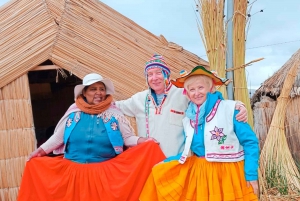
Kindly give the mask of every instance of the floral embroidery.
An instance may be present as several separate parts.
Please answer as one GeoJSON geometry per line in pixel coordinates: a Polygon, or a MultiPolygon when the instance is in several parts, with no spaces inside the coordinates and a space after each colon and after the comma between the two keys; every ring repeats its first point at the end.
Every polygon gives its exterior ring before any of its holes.
{"type": "Polygon", "coordinates": [[[66,123],[67,127],[70,127],[72,123],[72,119],[70,118],[69,118],[66,123]]]}
{"type": "Polygon", "coordinates": [[[226,136],[223,132],[223,128],[219,128],[215,126],[214,130],[210,131],[211,135],[212,133],[211,140],[212,140],[216,139],[218,142],[218,144],[224,144],[225,139],[226,141],[227,135],[226,136]]]}
{"type": "MultiPolygon", "coordinates": [[[[103,122],[106,123],[111,119],[105,114],[104,114],[102,118],[103,118],[103,122]]],[[[100,116],[99,114],[98,116],[100,116]]]]}
{"type": "Polygon", "coordinates": [[[118,131],[118,126],[116,122],[112,122],[111,125],[112,130],[116,131],[117,129],[118,131]]]}
{"type": "Polygon", "coordinates": [[[76,123],[77,122],[80,120],[80,116],[81,112],[76,112],[74,119],[76,123]]]}

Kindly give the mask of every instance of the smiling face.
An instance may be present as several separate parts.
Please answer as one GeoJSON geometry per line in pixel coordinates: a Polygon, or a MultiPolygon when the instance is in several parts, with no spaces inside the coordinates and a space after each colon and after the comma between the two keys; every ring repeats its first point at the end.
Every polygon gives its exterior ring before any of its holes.
{"type": "Polygon", "coordinates": [[[97,82],[89,86],[84,90],[83,91],[83,95],[86,99],[88,104],[95,105],[105,100],[106,98],[106,90],[105,85],[101,82],[97,82]]]}
{"type": "Polygon", "coordinates": [[[201,75],[197,75],[189,78],[185,81],[185,89],[187,90],[187,94],[190,100],[194,103],[199,106],[203,104],[206,100],[207,96],[207,93],[212,91],[213,86],[212,79],[206,76],[201,75]]]}
{"type": "Polygon", "coordinates": [[[164,77],[161,68],[152,68],[147,71],[147,77],[148,83],[150,87],[150,88],[154,90],[156,94],[160,94],[164,93],[165,88],[164,77]]]}

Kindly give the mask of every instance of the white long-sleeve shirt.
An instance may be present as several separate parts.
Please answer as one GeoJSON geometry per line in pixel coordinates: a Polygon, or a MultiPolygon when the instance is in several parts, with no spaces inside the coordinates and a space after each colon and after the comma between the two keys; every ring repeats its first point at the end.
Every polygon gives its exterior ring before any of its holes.
{"type": "MultiPolygon", "coordinates": [[[[188,104],[188,100],[184,94],[183,96],[183,89],[172,86],[168,93],[166,98],[164,102],[161,106],[161,110],[160,114],[155,114],[156,109],[153,101],[150,101],[149,108],[149,137],[155,138],[160,144],[160,146],[166,157],[176,155],[182,151],[184,143],[184,138],[182,120],[184,118],[186,109],[188,104]]],[[[137,93],[127,100],[117,101],[116,104],[124,114],[131,117],[135,117],[138,131],[138,136],[142,137],[146,137],[146,111],[145,102],[149,92],[150,91],[147,90],[137,93]]]]}

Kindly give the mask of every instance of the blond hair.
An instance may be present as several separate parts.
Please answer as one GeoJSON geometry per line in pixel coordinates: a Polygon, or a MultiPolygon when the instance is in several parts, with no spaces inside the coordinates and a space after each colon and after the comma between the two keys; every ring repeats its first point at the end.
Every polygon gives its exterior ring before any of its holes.
{"type": "Polygon", "coordinates": [[[187,92],[189,91],[188,89],[189,85],[193,83],[197,80],[201,80],[202,79],[209,87],[210,89],[211,87],[211,92],[214,93],[216,91],[215,86],[213,82],[213,79],[205,75],[193,75],[189,77],[185,80],[184,85],[184,87],[187,92]]]}

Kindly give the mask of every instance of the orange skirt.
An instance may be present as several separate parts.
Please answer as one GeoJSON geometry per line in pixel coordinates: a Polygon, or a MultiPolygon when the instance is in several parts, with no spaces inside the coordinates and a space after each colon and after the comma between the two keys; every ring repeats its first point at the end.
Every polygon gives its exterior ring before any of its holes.
{"type": "Polygon", "coordinates": [[[114,158],[104,162],[99,163],[83,164],[75,163],[62,157],[40,157],[34,158],[27,162],[24,172],[19,192],[18,201],[104,201],[137,201],[141,191],[150,173],[153,166],[166,158],[157,144],[153,142],[146,142],[127,150],[123,153],[114,158]]]}
{"type": "Polygon", "coordinates": [[[156,165],[152,170],[152,172],[145,185],[140,197],[140,201],[218,201],[258,201],[257,197],[253,192],[252,186],[247,187],[244,172],[244,161],[227,163],[215,162],[209,162],[204,158],[199,158],[195,156],[191,156],[184,164],[180,164],[177,160],[156,165]]]}

